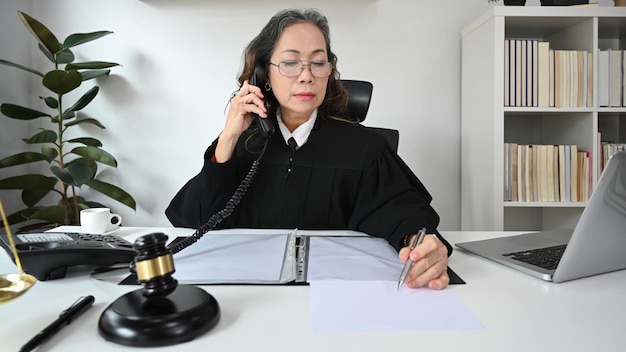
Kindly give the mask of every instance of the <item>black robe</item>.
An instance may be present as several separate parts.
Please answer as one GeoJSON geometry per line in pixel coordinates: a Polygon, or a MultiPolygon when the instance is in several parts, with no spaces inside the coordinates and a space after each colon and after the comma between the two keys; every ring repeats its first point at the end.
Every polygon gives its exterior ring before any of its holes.
{"type": "MultiPolygon", "coordinates": [[[[397,250],[403,247],[404,237],[426,227],[429,233],[436,233],[451,253],[453,248],[437,233],[439,217],[430,204],[432,197],[421,182],[397,154],[379,134],[361,125],[326,118],[318,115],[313,129],[306,143],[293,153],[278,131],[270,139],[254,180],[241,201],[229,217],[225,218],[216,228],[294,228],[316,230],[349,229],[384,238],[397,250]]],[[[210,216],[223,209],[259,154],[250,153],[244,145],[249,133],[244,133],[240,138],[233,157],[225,163],[212,162],[217,140],[206,150],[204,165],[200,173],[186,183],[173,199],[165,212],[173,226],[197,228],[206,222],[210,216]]]]}

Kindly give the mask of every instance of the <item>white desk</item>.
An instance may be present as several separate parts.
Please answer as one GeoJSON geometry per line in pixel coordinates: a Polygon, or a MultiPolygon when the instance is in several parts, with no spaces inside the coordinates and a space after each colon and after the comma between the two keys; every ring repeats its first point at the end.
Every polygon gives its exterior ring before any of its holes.
{"type": "MultiPolygon", "coordinates": [[[[548,283],[480,258],[466,254],[457,249],[450,259],[450,266],[466,281],[467,285],[453,285],[448,288],[484,324],[485,330],[468,331],[383,333],[312,333],[309,316],[309,286],[204,286],[218,301],[222,312],[221,320],[214,329],[190,342],[162,348],[159,351],[369,351],[435,350],[456,351],[473,350],[492,351],[623,351],[626,344],[626,270],[559,284],[548,283]]],[[[121,295],[140,286],[120,286],[92,279],[82,273],[72,273],[63,279],[39,282],[21,298],[0,307],[0,346],[2,351],[15,351],[81,295],[93,294],[96,299],[95,305],[78,319],[41,346],[37,351],[135,351],[139,349],[107,342],[98,335],[97,324],[100,315],[107,306],[121,295]]],[[[130,239],[150,232],[161,231],[172,237],[190,234],[190,230],[174,229],[121,228],[116,234],[130,239]]],[[[451,243],[496,236],[503,233],[473,232],[442,232],[451,243]]],[[[0,273],[16,272],[16,268],[5,253],[0,253],[0,273]]]]}

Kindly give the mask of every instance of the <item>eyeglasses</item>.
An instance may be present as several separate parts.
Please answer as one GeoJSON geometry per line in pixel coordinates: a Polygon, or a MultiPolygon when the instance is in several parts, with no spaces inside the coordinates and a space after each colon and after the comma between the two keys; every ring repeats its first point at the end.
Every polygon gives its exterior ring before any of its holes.
{"type": "Polygon", "coordinates": [[[281,75],[288,77],[294,77],[300,75],[303,70],[305,66],[308,66],[313,76],[320,78],[325,78],[331,75],[333,66],[331,62],[325,61],[294,60],[288,60],[286,61],[282,61],[277,64],[269,63],[270,64],[277,67],[281,75]],[[306,61],[308,64],[303,63],[306,61]]]}

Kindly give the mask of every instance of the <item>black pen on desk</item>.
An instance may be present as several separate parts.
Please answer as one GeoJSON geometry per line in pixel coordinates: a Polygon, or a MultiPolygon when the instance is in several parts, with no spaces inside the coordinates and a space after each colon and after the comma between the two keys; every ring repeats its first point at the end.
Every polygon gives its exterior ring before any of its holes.
{"type": "MultiPolygon", "coordinates": [[[[405,264],[401,273],[400,276],[397,289],[399,290],[400,288],[403,284],[406,278],[408,273],[414,262],[411,260],[410,255],[409,257],[405,263],[405,264]]],[[[409,252],[411,251],[421,243],[426,233],[426,228],[422,228],[415,237],[410,247],[410,251],[409,252]]]]}
{"type": "Polygon", "coordinates": [[[58,332],[63,327],[71,323],[80,315],[93,305],[95,299],[91,294],[80,298],[67,309],[62,312],[57,319],[45,328],[25,344],[20,350],[20,352],[25,352],[32,351],[46,340],[58,332]]]}

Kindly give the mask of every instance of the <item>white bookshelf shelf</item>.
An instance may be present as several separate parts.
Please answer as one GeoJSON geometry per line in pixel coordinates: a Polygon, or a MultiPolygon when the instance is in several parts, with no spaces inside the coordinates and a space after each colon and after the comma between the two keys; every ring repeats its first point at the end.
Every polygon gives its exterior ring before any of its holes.
{"type": "Polygon", "coordinates": [[[504,207],[519,208],[546,208],[553,207],[558,208],[562,207],[567,208],[567,207],[572,208],[584,208],[588,202],[512,202],[506,201],[502,203],[504,207]]]}
{"type": "Polygon", "coordinates": [[[504,202],[504,143],[537,144],[576,144],[580,150],[590,151],[592,157],[591,184],[595,186],[600,172],[597,162],[600,155],[598,135],[620,141],[626,140],[626,107],[599,107],[598,102],[598,51],[609,49],[626,49],[626,7],[589,7],[495,6],[464,28],[462,32],[462,144],[461,230],[537,230],[575,226],[587,202],[504,202]],[[504,39],[531,39],[550,42],[551,49],[587,51],[593,53],[593,103],[591,107],[516,107],[504,106],[504,39]]]}

